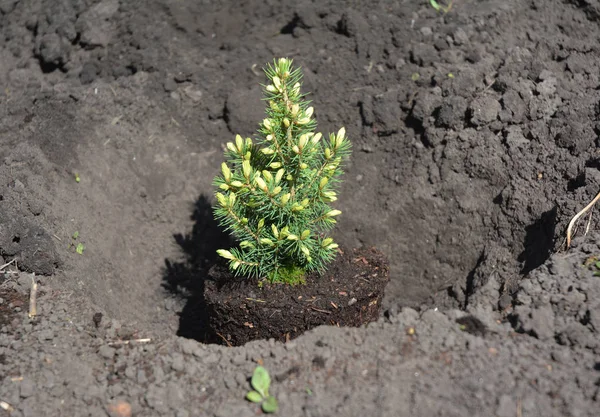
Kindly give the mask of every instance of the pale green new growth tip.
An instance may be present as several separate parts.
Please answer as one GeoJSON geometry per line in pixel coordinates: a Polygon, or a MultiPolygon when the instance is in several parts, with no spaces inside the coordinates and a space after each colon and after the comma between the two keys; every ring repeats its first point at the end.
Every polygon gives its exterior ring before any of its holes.
{"type": "Polygon", "coordinates": [[[447,13],[451,10],[453,3],[453,1],[449,1],[446,5],[438,3],[436,0],[430,0],[430,4],[436,11],[440,12],[447,13]]]}
{"type": "Polygon", "coordinates": [[[227,250],[221,249],[216,252],[229,262],[230,269],[238,275],[268,277],[272,282],[303,283],[305,272],[322,271],[335,256],[338,245],[326,234],[333,228],[340,211],[328,205],[336,200],[342,163],[350,156],[351,147],[344,128],[324,139],[322,133],[315,133],[316,123],[313,117],[314,110],[301,92],[302,71],[293,67],[291,59],[281,58],[265,68],[268,84],[264,86],[266,117],[261,123],[256,141],[236,135],[235,141],[227,143],[225,155],[228,160],[221,165],[221,174],[214,179],[217,204],[214,210],[216,219],[239,241],[239,247],[227,250]]]}

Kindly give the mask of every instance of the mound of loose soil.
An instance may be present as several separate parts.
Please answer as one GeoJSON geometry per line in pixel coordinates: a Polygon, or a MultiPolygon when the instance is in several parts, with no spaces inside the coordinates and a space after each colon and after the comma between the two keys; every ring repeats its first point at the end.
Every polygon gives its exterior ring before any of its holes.
{"type": "Polygon", "coordinates": [[[598,278],[589,260],[600,253],[594,215],[590,234],[562,253],[566,223],[600,190],[598,143],[600,107],[599,14],[598,1],[546,0],[455,0],[449,14],[436,13],[427,1],[327,1],[7,0],[0,2],[0,242],[1,287],[0,298],[0,404],[14,416],[255,415],[257,408],[243,400],[254,365],[262,362],[273,375],[272,393],[278,397],[282,415],[485,416],[596,416],[599,396],[598,278]],[[342,247],[378,247],[390,258],[390,281],[383,304],[386,313],[376,322],[360,329],[321,326],[286,344],[261,340],[235,349],[196,342],[207,324],[202,302],[203,280],[216,259],[215,249],[231,246],[210,213],[211,180],[218,171],[224,143],[236,134],[253,135],[262,116],[260,67],[278,56],[289,56],[303,68],[320,130],[327,134],[344,125],[355,149],[338,202],[343,212],[335,237],[342,247]],[[26,303],[33,273],[40,286],[37,318],[28,319],[26,303]]]}

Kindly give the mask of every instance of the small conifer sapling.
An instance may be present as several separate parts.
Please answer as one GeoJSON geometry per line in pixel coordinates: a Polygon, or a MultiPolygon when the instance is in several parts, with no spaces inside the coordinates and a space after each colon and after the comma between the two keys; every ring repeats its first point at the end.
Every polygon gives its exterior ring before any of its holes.
{"type": "Polygon", "coordinates": [[[271,282],[296,284],[304,282],[306,274],[314,271],[322,272],[335,257],[338,245],[328,235],[341,212],[329,205],[336,200],[343,163],[351,154],[351,146],[343,127],[335,134],[330,134],[327,140],[319,133],[315,133],[316,123],[313,117],[313,109],[301,91],[302,74],[300,68],[293,68],[291,59],[282,58],[264,68],[269,82],[264,88],[267,118],[261,121],[256,141],[236,135],[234,142],[227,143],[226,160],[221,167],[221,174],[215,178],[214,185],[218,188],[214,213],[219,223],[239,241],[239,247],[217,250],[219,255],[228,260],[230,270],[237,275],[265,277],[271,282]]]}

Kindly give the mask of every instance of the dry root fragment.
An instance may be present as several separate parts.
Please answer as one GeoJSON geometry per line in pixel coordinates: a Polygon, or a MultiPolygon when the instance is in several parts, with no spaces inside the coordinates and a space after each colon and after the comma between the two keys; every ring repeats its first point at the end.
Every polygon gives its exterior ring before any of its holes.
{"type": "Polygon", "coordinates": [[[34,318],[37,314],[36,302],[37,296],[38,285],[35,280],[35,274],[32,274],[32,284],[30,294],[30,302],[29,315],[28,315],[30,319],[34,318]]]}
{"type": "MultiPolygon", "coordinates": [[[[598,193],[594,199],[583,209],[574,216],[569,223],[567,230],[566,245],[567,249],[569,249],[571,243],[573,232],[573,228],[579,219],[581,217],[590,210],[591,210],[598,200],[600,200],[600,193],[598,193]]],[[[589,223],[586,229],[586,234],[589,229],[589,223]]]]}
{"type": "Polygon", "coordinates": [[[15,410],[14,409],[10,404],[4,401],[0,401],[0,408],[10,413],[15,410]]]}
{"type": "Polygon", "coordinates": [[[107,409],[112,417],[132,417],[132,407],[128,402],[122,401],[115,402],[117,403],[108,404],[107,409]]]}
{"type": "Polygon", "coordinates": [[[151,340],[150,338],[144,338],[140,339],[122,340],[113,341],[108,343],[108,346],[126,345],[138,343],[140,344],[144,343],[148,343],[152,341],[151,340]]]}

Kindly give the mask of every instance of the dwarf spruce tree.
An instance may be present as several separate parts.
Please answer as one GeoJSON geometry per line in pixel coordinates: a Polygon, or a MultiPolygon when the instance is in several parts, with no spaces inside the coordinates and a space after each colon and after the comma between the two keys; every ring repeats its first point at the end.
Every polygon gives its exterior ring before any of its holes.
{"type": "Polygon", "coordinates": [[[276,282],[295,284],[303,282],[306,272],[323,271],[328,263],[334,259],[338,245],[327,234],[333,227],[341,211],[331,208],[330,203],[336,200],[336,191],[342,171],[342,162],[350,155],[351,146],[343,127],[335,134],[330,134],[328,141],[319,133],[315,133],[316,123],[312,117],[313,109],[300,91],[302,75],[300,68],[292,68],[292,59],[281,58],[264,69],[269,82],[264,88],[267,116],[260,125],[257,141],[237,135],[234,142],[227,143],[226,159],[213,183],[220,190],[216,194],[217,203],[214,209],[215,217],[239,242],[239,247],[228,250],[219,249],[218,254],[229,261],[229,267],[236,275],[257,276],[276,282]]]}

